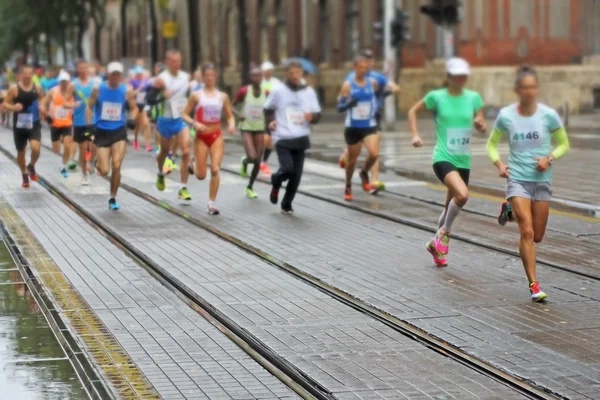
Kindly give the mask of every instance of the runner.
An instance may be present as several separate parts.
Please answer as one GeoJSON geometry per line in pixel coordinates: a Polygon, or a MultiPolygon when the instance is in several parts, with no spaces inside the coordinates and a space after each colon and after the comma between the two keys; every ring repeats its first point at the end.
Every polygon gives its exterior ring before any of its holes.
{"type": "Polygon", "coordinates": [[[134,132],[134,142],[133,147],[135,151],[139,150],[139,144],[138,139],[139,131],[143,129],[144,133],[146,146],[145,148],[148,153],[152,151],[150,136],[150,124],[148,116],[145,111],[146,103],[146,97],[149,84],[148,80],[145,77],[145,71],[141,66],[137,66],[133,69],[134,77],[129,82],[136,92],[136,102],[138,109],[138,117],[136,121],[134,132]]]}
{"type": "Polygon", "coordinates": [[[89,179],[88,172],[94,171],[90,165],[88,168],[88,162],[95,158],[96,153],[96,149],[92,142],[95,130],[96,116],[92,113],[90,125],[87,121],[87,105],[93,89],[96,85],[89,76],[90,69],[86,60],[80,60],[75,64],[79,75],[74,82],[75,98],[81,104],[73,112],[73,140],[77,145],[79,149],[79,164],[82,171],[82,185],[86,186],[89,185],[89,179]]]}
{"type": "Polygon", "coordinates": [[[379,90],[376,80],[368,77],[368,65],[366,57],[358,56],[354,62],[354,74],[351,79],[344,82],[341,88],[338,100],[338,112],[347,112],[344,135],[347,146],[348,160],[345,165],[346,173],[346,185],[343,199],[349,201],[353,199],[351,184],[357,160],[364,145],[367,149],[368,155],[363,168],[360,172],[363,190],[370,193],[376,192],[377,188],[370,184],[368,172],[375,163],[379,155],[376,120],[375,115],[377,104],[375,93],[379,90]]]}
{"type": "Polygon", "coordinates": [[[33,67],[26,65],[21,68],[18,81],[10,87],[4,100],[3,104],[3,108],[8,111],[13,113],[13,136],[16,149],[18,153],[17,158],[17,162],[22,174],[22,187],[26,188],[30,187],[30,183],[29,178],[35,181],[39,179],[34,167],[40,155],[41,127],[41,116],[39,108],[39,104],[43,97],[42,89],[34,84],[32,80],[33,72],[33,67]],[[29,165],[26,162],[26,148],[28,141],[31,148],[30,159],[29,165]]]}
{"type": "Polygon", "coordinates": [[[191,94],[183,114],[183,118],[186,123],[193,125],[197,132],[194,147],[195,161],[189,168],[189,173],[194,174],[200,180],[205,180],[207,173],[207,161],[209,154],[211,162],[210,171],[211,172],[208,213],[212,215],[217,215],[221,212],[215,203],[220,182],[220,168],[224,151],[224,141],[221,129],[221,119],[224,114],[228,124],[228,133],[235,134],[235,122],[229,97],[226,93],[220,92],[216,86],[217,78],[217,73],[214,65],[205,65],[202,70],[205,81],[205,87],[191,94]],[[189,116],[193,114],[194,118],[189,116]]]}
{"type": "Polygon", "coordinates": [[[274,142],[280,165],[279,170],[271,176],[272,188],[270,196],[271,203],[277,204],[279,191],[284,181],[288,181],[285,194],[281,204],[281,212],[286,215],[292,215],[294,211],[292,205],[293,200],[299,186],[303,170],[305,152],[310,146],[311,125],[318,123],[321,117],[321,111],[316,94],[312,88],[300,85],[303,70],[300,63],[293,61],[286,66],[287,79],[285,83],[274,88],[265,104],[265,115],[269,130],[272,132],[274,142]]]}
{"type": "Polygon", "coordinates": [[[97,167],[100,175],[106,176],[112,171],[110,179],[110,196],[108,204],[110,210],[120,210],[120,205],[115,201],[121,178],[121,165],[126,152],[127,145],[126,112],[126,104],[130,104],[131,116],[136,119],[138,111],[135,102],[135,93],[133,88],[123,83],[124,71],[123,65],[118,62],[112,62],[107,66],[108,80],[94,87],[88,103],[88,125],[92,125],[92,114],[96,114],[96,130],[94,141],[97,148],[97,167]]]}
{"type": "Polygon", "coordinates": [[[519,252],[529,283],[532,300],[540,302],[548,296],[541,290],[536,277],[536,251],[534,243],[540,243],[544,236],[547,224],[552,190],[552,164],[566,154],[570,147],[567,135],[560,118],[556,111],[537,101],[539,86],[536,70],[525,65],[518,70],[515,85],[515,90],[519,98],[519,103],[505,107],[500,112],[488,141],[487,149],[489,157],[498,169],[501,177],[507,178],[506,195],[507,202],[503,203],[498,221],[502,226],[516,218],[520,233],[519,252]],[[508,138],[510,151],[508,161],[508,166],[503,163],[497,149],[498,144],[505,134],[508,138]],[[557,147],[552,151],[552,138],[556,139],[557,147]]]}
{"type": "Polygon", "coordinates": [[[191,197],[186,186],[188,181],[188,168],[190,161],[189,141],[190,137],[189,129],[182,119],[182,113],[187,105],[186,93],[189,83],[189,74],[180,70],[181,64],[181,53],[176,50],[169,50],[166,55],[167,70],[160,74],[149,91],[147,100],[150,105],[164,103],[162,115],[158,117],[157,128],[160,135],[160,151],[157,157],[158,173],[156,187],[162,192],[166,187],[164,170],[163,168],[173,141],[177,141],[181,151],[181,184],[178,194],[179,199],[190,201],[191,197]]]}
{"type": "Polygon", "coordinates": [[[432,254],[436,266],[448,266],[445,257],[448,253],[449,241],[453,223],[468,200],[468,186],[471,164],[471,145],[473,124],[480,133],[485,133],[487,129],[483,113],[483,100],[479,94],[464,88],[470,73],[469,63],[460,58],[451,58],[446,62],[447,82],[447,88],[431,91],[409,111],[408,115],[413,147],[420,147],[424,144],[419,136],[417,128],[417,113],[426,109],[434,112],[436,125],[437,141],[433,154],[433,168],[437,177],[447,187],[446,206],[438,221],[439,229],[433,239],[427,243],[426,249],[432,254]]]}
{"type": "Polygon", "coordinates": [[[261,80],[262,74],[260,69],[256,68],[251,70],[250,75],[251,85],[245,86],[240,89],[234,101],[233,105],[242,104],[242,114],[240,118],[240,128],[244,145],[246,156],[242,157],[240,172],[241,176],[247,178],[248,176],[248,164],[252,164],[253,166],[248,185],[245,190],[246,196],[251,199],[258,198],[257,193],[252,189],[260,168],[260,162],[264,149],[265,128],[264,107],[269,91],[261,88],[261,80]]]}
{"type": "MultiPolygon", "coordinates": [[[[377,104],[376,108],[375,117],[377,127],[376,131],[377,147],[379,152],[381,137],[381,120],[383,113],[385,97],[390,94],[396,94],[400,91],[400,87],[392,81],[388,80],[385,75],[374,70],[375,64],[375,59],[373,51],[369,49],[364,49],[360,55],[367,59],[368,68],[367,77],[376,81],[378,86],[376,93],[377,104]]],[[[379,173],[381,160],[379,156],[371,169],[371,183],[378,190],[372,193],[374,194],[378,191],[385,190],[385,184],[379,180],[379,173]]],[[[340,166],[344,169],[348,159],[348,150],[346,149],[340,158],[340,166]]],[[[347,75],[346,80],[352,80],[356,72],[352,71],[347,75]]]]}
{"type": "Polygon", "coordinates": [[[67,164],[71,159],[73,124],[73,109],[77,108],[81,106],[81,102],[74,102],[74,87],[71,83],[70,75],[65,71],[61,71],[58,78],[59,82],[58,86],[50,90],[42,101],[41,109],[43,113],[50,116],[50,126],[52,146],[52,151],[57,154],[61,154],[61,140],[63,145],[62,158],[62,164],[60,172],[64,178],[68,178],[67,164]]]}
{"type": "MultiPolygon", "coordinates": [[[[271,62],[267,61],[261,65],[261,69],[263,74],[263,79],[261,83],[262,89],[271,92],[277,87],[282,85],[282,82],[280,80],[273,76],[274,70],[274,66],[271,62]]],[[[264,142],[265,148],[262,162],[260,166],[260,170],[263,174],[267,175],[271,175],[271,171],[267,163],[270,155],[273,149],[273,143],[270,132],[267,131],[264,137],[264,142]]]]}

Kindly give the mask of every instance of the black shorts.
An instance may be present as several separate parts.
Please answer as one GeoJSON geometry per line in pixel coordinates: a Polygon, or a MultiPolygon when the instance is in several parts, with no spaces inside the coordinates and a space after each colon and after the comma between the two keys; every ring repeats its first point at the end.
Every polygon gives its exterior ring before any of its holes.
{"type": "Polygon", "coordinates": [[[39,142],[41,139],[41,122],[36,122],[31,129],[13,128],[13,136],[16,149],[20,151],[26,148],[28,141],[34,140],[39,142]]]}
{"type": "Polygon", "coordinates": [[[138,110],[139,112],[143,112],[145,107],[145,105],[143,104],[137,104],[138,110]]]}
{"type": "Polygon", "coordinates": [[[381,131],[381,127],[382,111],[380,110],[375,113],[376,127],[376,128],[378,132],[381,131]]]}
{"type": "Polygon", "coordinates": [[[347,145],[354,145],[358,143],[363,141],[365,137],[370,136],[368,135],[376,134],[378,131],[377,127],[359,128],[346,127],[344,133],[345,141],[347,145]]]}
{"type": "Polygon", "coordinates": [[[94,144],[98,147],[111,147],[115,143],[127,140],[127,130],[125,125],[114,130],[107,130],[96,128],[94,139],[94,144]]]}
{"type": "Polygon", "coordinates": [[[73,128],[72,126],[70,127],[52,127],[50,128],[51,136],[51,141],[54,142],[60,141],[61,137],[66,136],[71,136],[73,132],[73,128]]]}
{"type": "Polygon", "coordinates": [[[444,179],[447,174],[453,171],[457,171],[464,182],[467,186],[469,182],[470,173],[470,169],[459,168],[455,167],[452,163],[445,161],[441,161],[433,164],[433,169],[435,174],[442,183],[444,183],[444,179]]]}
{"type": "Polygon", "coordinates": [[[84,143],[88,141],[91,141],[95,131],[95,125],[90,125],[86,126],[75,126],[73,130],[73,140],[77,143],[84,143]]]}
{"type": "Polygon", "coordinates": [[[255,135],[264,134],[267,133],[263,130],[254,131],[256,130],[241,130],[242,134],[249,134],[254,136],[255,135]]]}

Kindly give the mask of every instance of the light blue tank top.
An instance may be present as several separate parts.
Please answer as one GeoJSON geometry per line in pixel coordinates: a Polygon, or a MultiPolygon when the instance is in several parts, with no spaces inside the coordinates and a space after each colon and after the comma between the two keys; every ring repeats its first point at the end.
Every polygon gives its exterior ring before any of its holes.
{"type": "MultiPolygon", "coordinates": [[[[87,86],[83,86],[79,80],[79,79],[74,80],[75,90],[75,102],[81,102],[80,107],[76,108],[73,113],[73,121],[75,127],[81,127],[87,125],[86,114],[87,102],[89,101],[94,85],[94,83],[90,79],[87,86]]],[[[95,111],[92,117],[92,124],[96,124],[95,111]]]]}
{"type": "Polygon", "coordinates": [[[122,127],[126,124],[126,95],[127,87],[125,84],[121,84],[117,89],[111,89],[105,81],[99,85],[99,91],[96,106],[95,113],[97,117],[97,128],[104,130],[115,130],[122,127]]]}
{"type": "Polygon", "coordinates": [[[368,77],[364,86],[358,86],[353,78],[350,80],[351,90],[351,96],[358,101],[358,104],[347,111],[347,115],[345,123],[345,127],[358,128],[367,128],[376,126],[375,116],[377,103],[376,101],[376,97],[371,80],[368,77]]]}

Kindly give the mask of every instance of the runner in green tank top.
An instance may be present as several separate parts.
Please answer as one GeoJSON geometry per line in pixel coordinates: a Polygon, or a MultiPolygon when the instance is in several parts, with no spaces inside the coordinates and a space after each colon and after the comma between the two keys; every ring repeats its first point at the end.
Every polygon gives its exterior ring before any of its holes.
{"type": "Polygon", "coordinates": [[[451,58],[446,62],[447,82],[447,88],[431,91],[409,111],[408,115],[413,147],[420,147],[424,144],[417,131],[417,112],[425,110],[433,111],[436,125],[437,142],[433,154],[433,168],[436,175],[447,187],[446,206],[438,221],[438,231],[432,240],[426,244],[426,248],[432,255],[437,266],[448,266],[444,255],[448,254],[449,237],[452,225],[462,208],[468,200],[468,184],[471,165],[471,146],[473,125],[480,133],[485,133],[487,129],[483,114],[483,100],[479,94],[464,88],[470,73],[469,63],[460,58],[451,58]]]}
{"type": "Polygon", "coordinates": [[[240,175],[243,177],[248,177],[248,164],[253,164],[253,168],[250,176],[249,183],[245,190],[247,197],[253,199],[258,197],[256,193],[253,189],[253,185],[260,169],[260,165],[265,145],[264,140],[265,132],[264,106],[269,92],[261,86],[262,73],[260,69],[253,69],[250,74],[251,84],[240,89],[234,100],[233,105],[242,104],[241,108],[240,129],[242,133],[243,142],[246,154],[241,161],[240,175]]]}

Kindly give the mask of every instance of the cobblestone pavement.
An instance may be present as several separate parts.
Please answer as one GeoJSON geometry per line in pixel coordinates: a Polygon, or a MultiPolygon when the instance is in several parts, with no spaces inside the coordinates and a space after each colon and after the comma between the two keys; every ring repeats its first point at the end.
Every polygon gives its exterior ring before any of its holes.
{"type": "MultiPolygon", "coordinates": [[[[425,347],[361,313],[346,306],[234,246],[137,197],[122,191],[119,196],[123,209],[116,214],[106,209],[108,183],[96,177],[89,189],[81,188],[78,173],[65,180],[54,169],[57,157],[45,151],[39,165],[40,173],[103,222],[115,229],[131,243],[180,279],[184,279],[190,287],[280,354],[332,391],[339,398],[521,398],[519,394],[425,347]]],[[[143,161],[131,157],[132,164],[123,171],[128,181],[132,176],[145,182],[150,179],[143,161]]],[[[174,359],[184,356],[183,352],[176,350],[164,356],[174,359]]],[[[209,372],[214,364],[198,364],[209,372]]],[[[175,195],[171,187],[164,195],[175,195]]],[[[23,197],[29,195],[17,189],[23,197]]],[[[35,184],[34,191],[42,190],[35,184]]],[[[449,317],[457,313],[444,313],[449,317]]]]}

